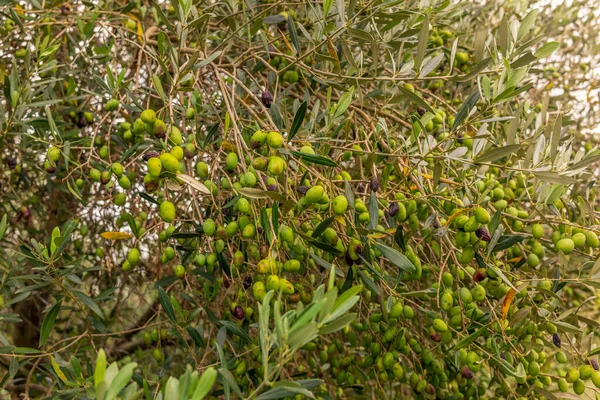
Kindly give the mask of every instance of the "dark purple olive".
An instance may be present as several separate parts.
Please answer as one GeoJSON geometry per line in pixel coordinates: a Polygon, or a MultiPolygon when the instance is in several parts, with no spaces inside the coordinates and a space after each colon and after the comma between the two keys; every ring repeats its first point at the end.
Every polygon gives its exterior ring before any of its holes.
{"type": "Polygon", "coordinates": [[[476,235],[479,239],[483,241],[488,242],[491,240],[491,236],[490,234],[485,228],[481,227],[475,231],[476,235]]]}
{"type": "Polygon", "coordinates": [[[424,115],[426,111],[425,108],[421,107],[419,107],[418,106],[417,111],[420,116],[423,116],[424,115]]]}
{"type": "Polygon", "coordinates": [[[472,379],[473,377],[473,373],[469,368],[468,366],[463,366],[460,372],[462,376],[466,379],[472,379]]]}
{"type": "Polygon", "coordinates": [[[485,269],[478,269],[473,275],[473,280],[476,282],[480,282],[486,279],[487,278],[487,274],[485,269]]]}
{"type": "Polygon", "coordinates": [[[266,108],[270,108],[273,101],[273,95],[267,90],[266,90],[261,94],[261,98],[260,98],[262,103],[266,108]]]}
{"type": "Polygon", "coordinates": [[[598,362],[594,359],[590,359],[589,361],[590,365],[595,369],[593,370],[598,370],[599,368],[598,362]]]}
{"type": "Polygon", "coordinates": [[[388,212],[388,214],[392,217],[393,217],[397,214],[399,210],[399,206],[397,202],[392,202],[389,207],[388,212]]]}
{"type": "Polygon", "coordinates": [[[267,185],[267,190],[270,191],[277,191],[277,185],[275,184],[270,184],[272,185],[267,185]]]}
{"type": "Polygon", "coordinates": [[[236,318],[240,320],[243,320],[245,316],[245,314],[244,309],[240,306],[239,305],[235,307],[232,313],[232,315],[236,318]]]}
{"type": "Polygon", "coordinates": [[[441,340],[441,334],[438,332],[433,332],[430,334],[430,338],[435,342],[439,343],[441,340]]]}
{"type": "Polygon", "coordinates": [[[309,189],[309,187],[305,186],[300,186],[296,189],[298,193],[302,195],[306,194],[306,193],[309,189]]]}
{"type": "Polygon", "coordinates": [[[158,158],[160,155],[161,154],[156,151],[147,151],[142,157],[143,161],[147,161],[151,158],[158,158]]]}
{"type": "Polygon", "coordinates": [[[13,157],[8,157],[7,160],[7,164],[9,168],[11,170],[16,168],[17,164],[17,159],[13,157]]]}
{"type": "Polygon", "coordinates": [[[370,187],[372,191],[377,192],[380,186],[377,178],[375,177],[373,177],[370,182],[370,187]]]}
{"type": "Polygon", "coordinates": [[[552,336],[552,341],[555,346],[559,348],[561,348],[561,340],[559,335],[557,334],[559,333],[554,333],[552,336]]]}
{"type": "Polygon", "coordinates": [[[347,251],[346,250],[345,256],[345,260],[348,266],[352,266],[354,264],[354,260],[351,257],[349,252],[347,251]]]}
{"type": "Polygon", "coordinates": [[[263,234],[264,231],[263,228],[259,226],[258,228],[257,226],[257,230],[258,234],[263,234]]]}
{"type": "Polygon", "coordinates": [[[84,116],[81,116],[78,121],[77,125],[79,128],[83,128],[87,126],[87,121],[84,116]]]}
{"type": "Polygon", "coordinates": [[[246,275],[243,281],[243,286],[246,290],[252,286],[253,280],[251,275],[246,275]]]}

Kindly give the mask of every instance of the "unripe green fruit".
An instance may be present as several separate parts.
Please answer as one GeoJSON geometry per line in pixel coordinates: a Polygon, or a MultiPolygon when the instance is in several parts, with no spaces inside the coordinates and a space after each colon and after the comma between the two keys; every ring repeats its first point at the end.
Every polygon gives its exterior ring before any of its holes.
{"type": "Polygon", "coordinates": [[[270,290],[278,291],[280,286],[280,278],[276,275],[272,274],[267,277],[266,283],[266,287],[267,291],[272,291],[270,290]]]}
{"type": "Polygon", "coordinates": [[[486,292],[485,288],[481,285],[480,284],[476,286],[475,286],[471,291],[473,298],[476,302],[481,302],[485,300],[486,296],[486,292]]]}
{"type": "Polygon", "coordinates": [[[478,221],[475,216],[471,216],[464,225],[463,228],[465,232],[474,232],[480,227],[480,223],[478,221]]]}
{"type": "Polygon", "coordinates": [[[597,387],[595,388],[600,388],[600,371],[593,371],[591,375],[591,379],[593,384],[597,387]]]}
{"type": "Polygon", "coordinates": [[[152,122],[151,132],[154,137],[159,138],[165,138],[167,130],[167,127],[165,122],[160,119],[155,119],[153,123],[152,122]]]}
{"type": "Polygon", "coordinates": [[[177,127],[173,126],[172,125],[169,129],[168,134],[168,140],[170,144],[175,145],[177,146],[182,144],[183,143],[183,139],[181,131],[177,127]]]}
{"type": "Polygon", "coordinates": [[[104,109],[109,112],[116,111],[119,106],[119,101],[115,99],[111,99],[106,102],[104,109]]]}
{"type": "Polygon", "coordinates": [[[231,171],[237,168],[238,162],[238,158],[237,154],[232,152],[227,155],[226,162],[226,166],[227,170],[231,171]]]}
{"type": "Polygon", "coordinates": [[[568,383],[573,383],[578,380],[579,380],[580,376],[580,374],[579,369],[575,368],[571,368],[567,373],[565,377],[568,383]]]}
{"type": "Polygon", "coordinates": [[[162,220],[168,223],[172,222],[175,218],[175,214],[176,212],[174,204],[168,201],[163,201],[160,205],[159,209],[161,209],[159,213],[162,220]]]}
{"type": "Polygon", "coordinates": [[[206,235],[209,236],[213,236],[216,230],[216,223],[211,219],[206,219],[204,222],[203,226],[203,230],[206,235]]]}
{"type": "Polygon", "coordinates": [[[183,278],[185,276],[186,270],[185,266],[184,266],[180,264],[174,267],[174,271],[175,275],[179,278],[183,278]]]}
{"type": "Polygon", "coordinates": [[[179,170],[179,161],[172,154],[168,153],[164,153],[160,155],[159,159],[162,165],[162,167],[165,171],[173,173],[177,173],[179,170]]]}
{"type": "Polygon", "coordinates": [[[528,371],[529,375],[533,377],[537,377],[539,375],[540,369],[540,365],[535,361],[533,361],[529,363],[528,367],[528,371]]]}
{"type": "Polygon", "coordinates": [[[533,268],[537,267],[539,264],[539,257],[535,254],[532,253],[528,255],[527,261],[529,266],[533,268]]]}
{"type": "Polygon", "coordinates": [[[283,294],[288,295],[294,294],[295,291],[293,285],[287,279],[283,278],[281,279],[280,280],[280,289],[283,294]]]}
{"type": "Polygon", "coordinates": [[[591,377],[592,373],[594,370],[592,366],[588,364],[584,364],[586,365],[582,365],[579,369],[580,375],[580,379],[583,380],[587,380],[591,377]]]}
{"type": "Polygon", "coordinates": [[[275,131],[270,131],[267,135],[266,140],[269,147],[274,148],[278,148],[282,147],[283,143],[283,137],[279,132],[275,131]]]}
{"type": "Polygon", "coordinates": [[[323,197],[324,193],[324,188],[321,186],[317,185],[312,187],[306,192],[306,193],[304,197],[309,205],[313,204],[317,202],[323,197]]]}
{"type": "Polygon", "coordinates": [[[113,200],[114,204],[118,206],[123,206],[126,202],[126,194],[122,192],[116,195],[113,200]]]}
{"type": "Polygon", "coordinates": [[[133,266],[126,260],[125,260],[122,265],[121,267],[124,272],[127,272],[133,269],[133,266]]]}
{"type": "Polygon", "coordinates": [[[186,119],[188,119],[189,120],[194,118],[196,114],[196,110],[193,108],[191,107],[186,110],[186,119]]]}
{"type": "Polygon", "coordinates": [[[149,159],[147,163],[148,171],[149,175],[155,178],[159,177],[162,170],[162,163],[160,159],[154,157],[149,159]]]}
{"type": "Polygon", "coordinates": [[[471,292],[468,288],[464,287],[461,287],[460,290],[460,296],[462,303],[466,304],[464,305],[471,303],[473,300],[473,296],[471,292]]]}
{"type": "Polygon", "coordinates": [[[155,111],[151,109],[146,109],[141,113],[140,118],[144,123],[149,124],[153,124],[157,117],[155,111]]]}
{"type": "Polygon", "coordinates": [[[47,152],[47,156],[48,160],[52,161],[53,163],[57,163],[60,158],[61,152],[61,151],[59,148],[55,147],[50,147],[47,152]]]}
{"type": "Polygon", "coordinates": [[[286,162],[281,157],[277,156],[272,156],[274,157],[270,157],[267,168],[269,173],[272,175],[278,175],[282,173],[286,168],[286,162]]]}
{"type": "Polygon", "coordinates": [[[251,144],[255,144],[255,147],[259,147],[265,143],[267,139],[267,134],[265,131],[260,130],[256,131],[255,131],[251,138],[251,144]]]}
{"type": "Polygon", "coordinates": [[[481,224],[487,224],[490,222],[491,218],[489,214],[485,209],[481,207],[477,207],[474,211],[474,215],[477,221],[481,224]]]}
{"type": "Polygon", "coordinates": [[[415,313],[412,307],[408,305],[405,305],[403,309],[403,314],[406,319],[410,319],[414,318],[415,314],[415,313]]]}
{"type": "Polygon", "coordinates": [[[283,266],[284,271],[289,272],[296,272],[300,269],[301,265],[299,261],[295,259],[291,259],[285,262],[283,266]]]}
{"type": "Polygon", "coordinates": [[[342,195],[336,197],[333,201],[332,206],[333,212],[338,215],[340,215],[344,214],[347,210],[348,206],[348,201],[346,197],[342,195]]]}
{"type": "Polygon", "coordinates": [[[586,389],[585,384],[580,378],[573,383],[573,390],[576,395],[582,395],[585,391],[586,389]]]}
{"type": "Polygon", "coordinates": [[[140,255],[139,251],[137,248],[134,248],[130,249],[127,256],[127,260],[132,266],[136,266],[138,264],[140,255]]]}
{"type": "Polygon", "coordinates": [[[247,239],[251,239],[254,238],[256,230],[255,226],[252,224],[247,224],[243,229],[242,236],[247,239]]]}
{"type": "Polygon", "coordinates": [[[599,239],[595,232],[589,231],[585,231],[583,232],[586,237],[586,242],[588,246],[592,248],[596,248],[599,247],[599,239]]]}
{"type": "Polygon", "coordinates": [[[575,247],[580,248],[584,247],[586,244],[586,237],[584,233],[578,232],[580,233],[576,233],[570,238],[572,239],[575,246],[575,247]]]}
{"type": "Polygon", "coordinates": [[[439,319],[434,319],[433,322],[433,328],[438,332],[444,332],[448,330],[448,326],[447,325],[443,320],[439,319]]]}
{"type": "Polygon", "coordinates": [[[234,236],[238,231],[238,226],[237,222],[233,221],[229,223],[226,228],[226,234],[228,238],[230,238],[234,236]]]}
{"type": "Polygon", "coordinates": [[[201,178],[207,178],[209,174],[208,167],[208,166],[205,162],[201,161],[196,164],[196,171],[197,175],[201,178]]]}
{"type": "Polygon", "coordinates": [[[563,378],[560,378],[557,383],[559,390],[564,393],[568,392],[568,385],[567,381],[563,378]]]}
{"type": "Polygon", "coordinates": [[[447,291],[442,294],[442,295],[440,299],[440,307],[445,311],[449,311],[453,306],[453,304],[454,300],[451,292],[447,291]]]}
{"type": "Polygon", "coordinates": [[[561,251],[565,254],[569,254],[574,250],[575,244],[572,239],[568,238],[564,238],[559,240],[556,244],[556,246],[557,250],[561,251]]]}
{"type": "Polygon", "coordinates": [[[540,224],[534,224],[532,227],[532,235],[535,239],[539,239],[543,236],[544,230],[542,225],[540,224]]]}

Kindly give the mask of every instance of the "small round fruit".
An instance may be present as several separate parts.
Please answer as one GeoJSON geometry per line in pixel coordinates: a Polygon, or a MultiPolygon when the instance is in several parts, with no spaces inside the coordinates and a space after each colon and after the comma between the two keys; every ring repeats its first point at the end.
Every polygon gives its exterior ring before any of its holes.
{"type": "Polygon", "coordinates": [[[111,99],[106,102],[104,109],[109,112],[116,111],[119,106],[119,101],[115,99],[111,99]]]}
{"type": "Polygon", "coordinates": [[[283,143],[283,137],[279,132],[275,131],[270,131],[267,135],[266,141],[270,148],[278,148],[282,147],[283,143]]]}
{"type": "Polygon", "coordinates": [[[113,200],[114,204],[118,206],[123,206],[126,202],[126,194],[123,192],[121,192],[116,195],[113,200]]]}
{"type": "Polygon", "coordinates": [[[573,383],[573,390],[576,395],[581,395],[585,392],[586,386],[585,388],[585,383],[580,378],[573,383]]]}
{"type": "Polygon", "coordinates": [[[155,111],[151,109],[146,109],[141,113],[140,118],[144,123],[149,124],[153,124],[157,117],[155,111]]]}
{"type": "Polygon", "coordinates": [[[267,168],[269,173],[272,175],[278,175],[282,173],[286,168],[286,162],[281,157],[277,156],[272,156],[274,157],[270,157],[267,168]]]}
{"type": "Polygon", "coordinates": [[[573,383],[578,380],[579,380],[580,376],[580,374],[579,369],[575,368],[571,368],[567,373],[565,377],[568,383],[573,383]]]}
{"type": "Polygon", "coordinates": [[[213,236],[216,230],[216,224],[214,220],[210,219],[206,219],[203,225],[203,229],[204,233],[208,236],[213,236]]]}
{"type": "Polygon", "coordinates": [[[490,222],[491,218],[489,214],[485,209],[481,207],[477,207],[474,212],[475,217],[477,221],[481,224],[487,224],[490,222]]]}
{"type": "Polygon", "coordinates": [[[346,197],[342,195],[339,195],[333,200],[332,207],[334,213],[338,215],[342,215],[343,214],[347,211],[348,205],[348,201],[346,197]]]}
{"type": "Polygon", "coordinates": [[[174,267],[174,271],[175,275],[179,278],[183,278],[185,275],[186,271],[185,266],[184,266],[180,264],[174,267]]]}
{"type": "Polygon", "coordinates": [[[544,230],[542,225],[540,224],[534,224],[532,227],[532,235],[535,239],[539,239],[543,236],[544,230]]]}
{"type": "Polygon", "coordinates": [[[164,153],[160,155],[159,159],[161,163],[164,170],[168,172],[175,173],[179,171],[179,162],[172,154],[168,153],[164,153]]]}
{"type": "Polygon", "coordinates": [[[47,152],[47,158],[51,161],[55,163],[57,163],[59,159],[61,154],[61,150],[59,148],[55,147],[51,147],[47,152]]]}
{"type": "Polygon", "coordinates": [[[559,240],[556,244],[556,248],[561,251],[565,254],[569,254],[574,250],[575,246],[575,244],[572,239],[568,238],[564,238],[559,240]]]}
{"type": "Polygon", "coordinates": [[[175,218],[175,207],[173,203],[169,201],[163,201],[160,205],[160,213],[159,213],[162,220],[168,223],[172,222],[175,218]]]}
{"type": "Polygon", "coordinates": [[[323,197],[324,193],[324,188],[321,186],[317,185],[312,187],[306,192],[305,197],[306,200],[309,205],[313,204],[317,202],[323,197]]]}
{"type": "Polygon", "coordinates": [[[444,332],[448,330],[448,326],[447,325],[443,320],[437,318],[433,320],[433,328],[438,332],[444,332]]]}
{"type": "Polygon", "coordinates": [[[148,171],[149,175],[156,178],[159,177],[162,170],[162,163],[160,159],[155,157],[149,159],[147,163],[148,171]]]}
{"type": "Polygon", "coordinates": [[[139,262],[140,253],[138,249],[137,248],[134,248],[130,249],[127,256],[127,260],[132,266],[136,266],[139,262]]]}
{"type": "Polygon", "coordinates": [[[226,166],[227,170],[231,171],[235,169],[237,167],[239,159],[237,154],[232,152],[227,155],[226,162],[226,166]]]}

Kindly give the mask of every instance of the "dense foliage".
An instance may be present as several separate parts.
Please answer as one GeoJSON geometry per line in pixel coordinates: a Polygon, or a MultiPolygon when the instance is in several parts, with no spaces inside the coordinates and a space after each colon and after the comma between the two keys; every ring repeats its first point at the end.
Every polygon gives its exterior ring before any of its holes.
{"type": "Polygon", "coordinates": [[[0,373],[0,398],[122,399],[283,398],[574,398],[599,394],[598,345],[600,272],[597,173],[600,154],[593,136],[599,116],[598,93],[599,11],[594,1],[570,1],[558,6],[545,1],[276,0],[71,1],[0,1],[0,373]]]}

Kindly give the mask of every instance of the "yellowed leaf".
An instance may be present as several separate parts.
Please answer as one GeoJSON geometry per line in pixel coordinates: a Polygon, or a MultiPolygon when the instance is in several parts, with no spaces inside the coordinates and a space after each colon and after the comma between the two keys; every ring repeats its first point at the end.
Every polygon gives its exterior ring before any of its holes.
{"type": "Polygon", "coordinates": [[[56,362],[54,358],[55,357],[50,356],[51,363],[54,370],[57,375],[63,382],[67,382],[67,380],[68,380],[66,376],[60,368],[60,367],[56,362]]]}
{"type": "Polygon", "coordinates": [[[509,309],[516,292],[515,290],[511,288],[507,293],[503,301],[502,308],[502,320],[505,321],[508,314],[509,309]]]}
{"type": "Polygon", "coordinates": [[[103,238],[111,240],[119,240],[128,239],[133,237],[133,235],[127,233],[121,232],[104,232],[100,234],[103,238]]]}

